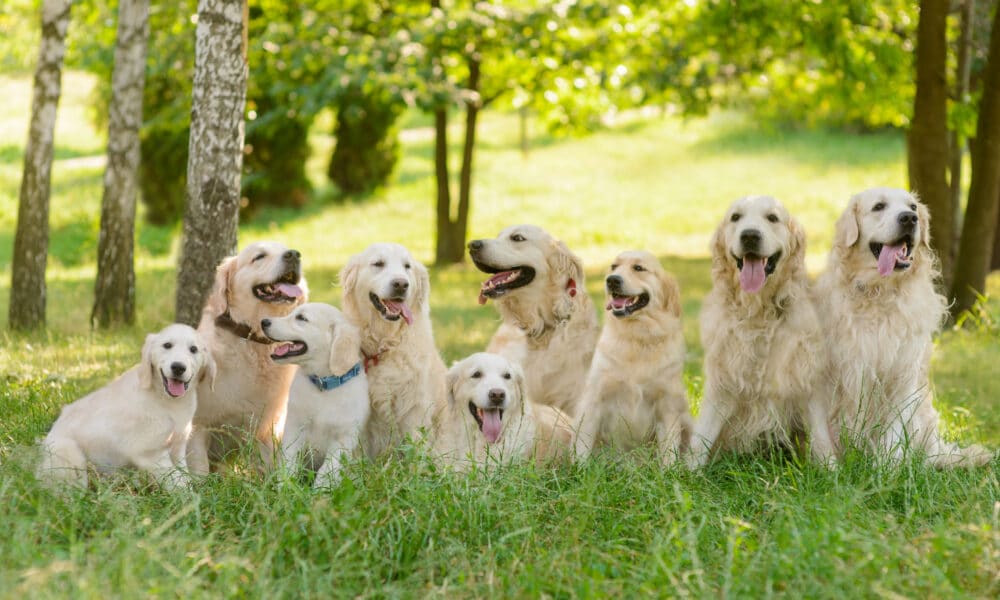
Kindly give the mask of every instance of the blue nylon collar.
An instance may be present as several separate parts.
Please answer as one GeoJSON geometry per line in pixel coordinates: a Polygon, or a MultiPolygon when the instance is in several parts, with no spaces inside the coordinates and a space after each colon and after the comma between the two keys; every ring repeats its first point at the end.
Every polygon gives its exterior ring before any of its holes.
{"type": "Polygon", "coordinates": [[[325,377],[321,377],[314,375],[308,375],[309,380],[321,391],[329,391],[340,387],[359,375],[362,371],[362,364],[359,362],[352,367],[352,368],[342,375],[333,375],[325,377]]]}

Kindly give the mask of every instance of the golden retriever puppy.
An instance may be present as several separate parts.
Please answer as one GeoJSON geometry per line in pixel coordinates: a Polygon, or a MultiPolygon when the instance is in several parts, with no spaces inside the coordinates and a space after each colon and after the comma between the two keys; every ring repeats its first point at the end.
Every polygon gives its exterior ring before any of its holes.
{"type": "Polygon", "coordinates": [[[681,323],[680,289],[676,280],[664,270],[654,255],[644,251],[627,251],[616,258],[606,279],[607,316],[587,378],[581,409],[581,424],[578,430],[577,458],[585,458],[592,449],[607,445],[627,451],[654,441],[664,462],[672,463],[688,445],[692,427],[683,379],[685,348],[681,323]]]}
{"type": "Polygon", "coordinates": [[[285,426],[281,446],[281,454],[285,468],[293,472],[305,460],[315,473],[314,487],[334,486],[339,483],[342,464],[358,448],[370,411],[367,380],[360,357],[360,332],[336,307],[320,303],[306,303],[284,317],[263,320],[261,326],[264,333],[277,342],[271,357],[276,363],[299,365],[291,385],[285,426]]]}
{"type": "Polygon", "coordinates": [[[479,295],[480,304],[493,299],[504,321],[487,349],[523,365],[528,395],[539,403],[553,406],[571,415],[575,414],[599,332],[595,311],[585,289],[582,262],[562,243],[537,226],[517,225],[503,230],[497,238],[469,242],[470,256],[480,270],[491,275],[482,285],[479,295]]]}
{"type": "Polygon", "coordinates": [[[936,258],[929,245],[929,212],[911,193],[900,189],[874,188],[855,195],[838,221],[827,269],[816,282],[816,296],[824,326],[824,348],[828,348],[826,370],[835,428],[844,428],[852,442],[898,461],[908,445],[926,453],[928,462],[937,466],[979,465],[991,460],[991,454],[979,446],[963,449],[943,441],[937,432],[938,415],[933,406],[929,372],[933,336],[943,322],[947,300],[935,291],[934,282],[939,275],[936,258]]]}
{"type": "Polygon", "coordinates": [[[368,376],[371,412],[363,442],[367,457],[375,457],[396,447],[407,437],[433,432],[435,416],[444,402],[446,369],[435,346],[429,310],[430,283],[427,270],[402,245],[391,243],[376,243],[350,258],[340,275],[343,292],[343,309],[348,318],[361,328],[361,347],[368,376]]]}
{"type": "Polygon", "coordinates": [[[462,470],[474,464],[481,467],[533,458],[540,464],[569,455],[573,434],[568,417],[555,407],[534,404],[525,393],[524,376],[518,365],[497,354],[476,353],[457,363],[449,370],[447,378],[448,398],[447,418],[443,419],[435,447],[445,461],[462,470]]]}
{"type": "Polygon", "coordinates": [[[704,394],[692,442],[692,464],[705,465],[714,449],[748,450],[763,440],[789,444],[804,428],[810,431],[812,456],[825,464],[833,454],[826,403],[816,400],[813,387],[822,370],[821,348],[825,342],[812,301],[804,262],[805,236],[802,228],[776,199],[768,196],[751,196],[734,201],[711,239],[713,288],[704,300],[701,315],[701,332],[704,351],[704,394]]]}
{"type": "Polygon", "coordinates": [[[203,380],[210,387],[216,372],[216,365],[204,341],[191,327],[174,323],[157,333],[148,335],[143,346],[141,363],[114,381],[65,407],[43,442],[43,457],[37,472],[39,479],[48,484],[64,483],[86,488],[88,481],[88,464],[105,473],[128,467],[150,472],[165,488],[187,487],[186,449],[198,398],[198,383],[203,380]]]}
{"type": "Polygon", "coordinates": [[[198,406],[194,419],[194,429],[189,446],[188,464],[193,474],[208,474],[211,460],[218,461],[232,447],[255,437],[265,466],[269,467],[274,456],[275,442],[281,436],[287,403],[288,391],[296,367],[289,365],[277,365],[270,360],[274,343],[260,332],[261,319],[285,316],[307,299],[307,284],[302,274],[300,253],[276,242],[257,242],[247,246],[236,256],[225,259],[218,267],[215,282],[204,309],[198,331],[205,339],[218,366],[218,379],[213,390],[204,384],[200,385],[198,406]]]}

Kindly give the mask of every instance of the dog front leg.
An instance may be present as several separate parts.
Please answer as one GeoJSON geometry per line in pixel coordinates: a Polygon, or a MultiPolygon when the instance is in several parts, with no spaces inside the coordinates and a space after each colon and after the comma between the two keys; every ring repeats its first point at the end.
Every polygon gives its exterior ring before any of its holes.
{"type": "Polygon", "coordinates": [[[205,476],[209,474],[210,468],[208,453],[208,447],[211,433],[208,429],[201,427],[194,427],[187,444],[186,453],[186,463],[191,474],[197,476],[205,476]]]}

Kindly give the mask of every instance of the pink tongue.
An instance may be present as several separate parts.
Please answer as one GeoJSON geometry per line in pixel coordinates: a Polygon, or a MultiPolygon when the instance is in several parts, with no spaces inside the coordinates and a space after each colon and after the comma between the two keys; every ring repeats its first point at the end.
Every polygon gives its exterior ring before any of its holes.
{"type": "Polygon", "coordinates": [[[273,351],[273,355],[278,356],[283,356],[287,354],[292,348],[293,344],[291,343],[284,343],[275,347],[273,351]]]}
{"type": "Polygon", "coordinates": [[[384,304],[394,312],[399,313],[408,325],[412,323],[412,314],[407,305],[403,302],[397,302],[389,300],[383,300],[384,304]]]}
{"type": "Polygon", "coordinates": [[[888,276],[894,271],[898,257],[902,256],[904,253],[903,245],[893,246],[887,244],[883,246],[878,258],[878,270],[881,276],[888,276]]]}
{"type": "Polygon", "coordinates": [[[501,419],[499,410],[485,410],[482,414],[482,432],[488,443],[495,443],[499,437],[501,430],[501,419]]]}
{"type": "Polygon", "coordinates": [[[166,385],[168,393],[169,394],[174,397],[181,397],[185,392],[184,382],[170,378],[166,378],[166,385]]]}
{"type": "Polygon", "coordinates": [[[303,293],[300,287],[294,284],[280,283],[276,285],[276,290],[286,297],[295,298],[301,297],[303,293]]]}
{"type": "Polygon", "coordinates": [[[741,287],[745,292],[752,293],[756,293],[763,287],[766,276],[765,272],[766,258],[754,258],[748,255],[743,258],[743,267],[740,272],[739,279],[741,287]]]}

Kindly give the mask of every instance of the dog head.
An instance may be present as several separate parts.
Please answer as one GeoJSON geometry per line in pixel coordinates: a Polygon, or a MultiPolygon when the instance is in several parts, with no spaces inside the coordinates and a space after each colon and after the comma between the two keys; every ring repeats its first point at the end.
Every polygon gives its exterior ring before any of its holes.
{"type": "Polygon", "coordinates": [[[234,321],[256,325],[262,318],[287,314],[295,307],[305,302],[308,292],[306,281],[302,274],[300,253],[276,242],[256,242],[247,246],[237,255],[225,259],[218,267],[213,289],[207,302],[206,309],[213,318],[229,311],[234,321]]]}
{"type": "Polygon", "coordinates": [[[140,387],[144,389],[162,389],[164,394],[171,398],[179,398],[185,395],[192,382],[196,382],[208,377],[213,386],[216,374],[216,364],[205,343],[193,328],[182,324],[172,324],[157,333],[147,335],[142,351],[142,356],[138,374],[140,387]]]}
{"type": "Polygon", "coordinates": [[[360,355],[360,331],[336,308],[324,303],[308,303],[297,307],[290,315],[262,320],[261,329],[267,336],[279,343],[273,349],[271,357],[275,362],[285,362],[299,365],[311,375],[326,376],[344,374],[358,363],[360,355]]]}
{"type": "Polygon", "coordinates": [[[932,259],[929,254],[929,211],[913,194],[901,189],[885,188],[874,188],[862,192],[852,197],[846,209],[836,224],[834,244],[834,249],[840,260],[852,262],[856,273],[887,277],[910,272],[914,262],[923,259],[930,263],[932,259]]]}
{"type": "Polygon", "coordinates": [[[644,310],[651,306],[678,317],[681,311],[679,286],[676,280],[664,270],[654,255],[645,251],[626,251],[617,256],[605,281],[606,295],[607,299],[606,308],[613,316],[619,319],[635,318],[644,315],[644,310]]]}
{"type": "Polygon", "coordinates": [[[429,316],[429,293],[430,285],[428,271],[404,246],[393,243],[374,243],[360,253],[352,256],[340,274],[345,311],[361,323],[370,323],[376,320],[386,323],[411,325],[416,315],[429,316]]]}
{"type": "Polygon", "coordinates": [[[805,238],[804,230],[779,201],[769,196],[749,196],[737,200],[731,205],[712,239],[713,269],[714,276],[725,281],[736,281],[743,292],[752,294],[760,292],[772,280],[783,281],[796,272],[804,272],[805,238]]]}
{"type": "Polygon", "coordinates": [[[494,444],[500,439],[508,423],[514,418],[524,413],[524,376],[520,367],[497,354],[476,353],[455,364],[448,372],[447,385],[450,405],[463,414],[463,420],[470,425],[474,424],[488,444],[494,444]]]}

